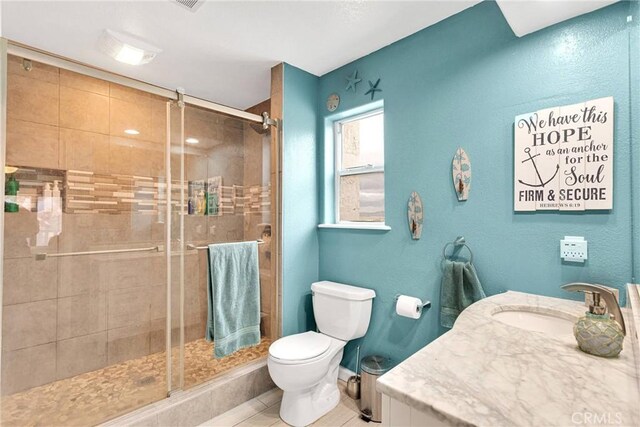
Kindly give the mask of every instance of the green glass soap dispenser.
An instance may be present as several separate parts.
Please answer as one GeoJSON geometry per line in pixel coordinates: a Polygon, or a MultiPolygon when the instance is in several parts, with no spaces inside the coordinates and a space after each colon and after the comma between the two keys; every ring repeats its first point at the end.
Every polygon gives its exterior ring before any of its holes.
{"type": "Polygon", "coordinates": [[[17,202],[17,196],[19,189],[19,184],[14,175],[15,174],[10,174],[9,177],[5,183],[5,203],[4,212],[19,212],[19,206],[17,202]]]}
{"type": "Polygon", "coordinates": [[[573,331],[579,347],[583,352],[602,357],[615,357],[622,351],[624,339],[626,332],[623,316],[614,294],[608,289],[600,285],[581,283],[571,283],[561,286],[567,291],[591,293],[593,297],[589,309],[584,316],[578,319],[574,326],[573,331]],[[604,300],[605,306],[601,306],[601,299],[604,300]]]}

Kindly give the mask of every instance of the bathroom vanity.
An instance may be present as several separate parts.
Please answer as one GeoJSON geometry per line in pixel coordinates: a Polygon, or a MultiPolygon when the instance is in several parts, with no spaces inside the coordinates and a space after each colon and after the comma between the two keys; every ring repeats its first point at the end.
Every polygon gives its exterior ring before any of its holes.
{"type": "Polygon", "coordinates": [[[452,329],[378,379],[377,388],[383,395],[383,426],[536,426],[609,425],[640,426],[640,401],[638,367],[638,303],[640,299],[637,288],[630,286],[628,297],[635,310],[623,309],[627,330],[623,350],[618,357],[608,359],[586,354],[579,350],[572,332],[573,323],[587,310],[581,302],[510,291],[484,299],[468,308],[460,315],[452,329]]]}

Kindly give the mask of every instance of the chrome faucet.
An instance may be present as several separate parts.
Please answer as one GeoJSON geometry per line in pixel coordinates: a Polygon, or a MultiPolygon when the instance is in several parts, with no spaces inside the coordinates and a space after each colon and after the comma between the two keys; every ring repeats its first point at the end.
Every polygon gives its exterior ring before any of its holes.
{"type": "Polygon", "coordinates": [[[626,330],[623,316],[618,303],[613,292],[601,285],[577,282],[563,285],[560,287],[566,291],[590,293],[593,295],[593,306],[588,307],[593,314],[604,314],[607,310],[613,319],[620,325],[622,331],[626,336],[626,330]],[[601,296],[604,301],[606,306],[606,310],[599,305],[601,296]]]}

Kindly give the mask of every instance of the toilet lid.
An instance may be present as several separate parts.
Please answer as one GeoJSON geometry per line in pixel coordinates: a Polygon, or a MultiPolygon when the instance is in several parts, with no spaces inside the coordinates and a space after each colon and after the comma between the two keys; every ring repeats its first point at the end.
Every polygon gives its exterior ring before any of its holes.
{"type": "Polygon", "coordinates": [[[269,349],[269,354],[278,359],[291,361],[300,360],[307,360],[318,356],[326,352],[330,345],[331,340],[328,336],[314,332],[303,333],[292,335],[279,339],[272,344],[269,349]]]}

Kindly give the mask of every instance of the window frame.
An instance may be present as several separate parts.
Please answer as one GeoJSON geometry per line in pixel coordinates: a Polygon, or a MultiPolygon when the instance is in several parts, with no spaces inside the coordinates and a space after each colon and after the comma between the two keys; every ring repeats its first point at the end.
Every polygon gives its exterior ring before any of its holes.
{"type": "MultiPolygon", "coordinates": [[[[334,142],[334,207],[335,223],[345,225],[369,225],[373,227],[384,226],[386,221],[386,208],[383,221],[354,221],[342,220],[340,216],[340,178],[346,176],[363,175],[382,172],[384,176],[384,165],[367,164],[367,165],[341,169],[342,159],[342,134],[341,129],[344,124],[374,116],[381,114],[383,115],[383,128],[384,130],[384,108],[380,107],[360,114],[356,114],[333,122],[334,142]]],[[[383,158],[386,161],[384,154],[385,135],[383,130],[383,158]]],[[[386,188],[383,186],[383,193],[386,201],[386,188]]]]}

